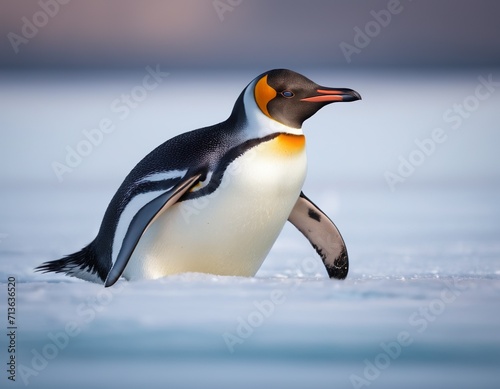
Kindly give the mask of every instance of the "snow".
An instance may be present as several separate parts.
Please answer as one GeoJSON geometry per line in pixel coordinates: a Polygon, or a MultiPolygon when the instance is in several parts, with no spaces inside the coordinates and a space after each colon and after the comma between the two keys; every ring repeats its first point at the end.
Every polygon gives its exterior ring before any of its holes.
{"type": "MultiPolygon", "coordinates": [[[[500,184],[498,168],[498,107],[500,91],[482,103],[456,131],[448,127],[441,114],[474,91],[478,76],[488,71],[449,75],[397,75],[389,82],[390,76],[348,73],[330,77],[328,73],[308,74],[322,84],[352,87],[364,96],[361,102],[327,107],[307,123],[310,164],[304,192],[335,221],[346,241],[350,256],[350,274],[345,281],[329,280],[320,260],[305,238],[288,223],[256,277],[247,278],[185,273],[154,281],[118,282],[112,289],[55,274],[33,273],[34,266],[80,249],[94,237],[107,204],[128,170],[154,146],[175,133],[222,120],[242,87],[249,81],[239,74],[221,86],[221,98],[206,105],[198,116],[187,110],[201,105],[201,96],[186,96],[185,75],[172,73],[161,90],[153,91],[126,121],[114,118],[117,127],[60,183],[51,168],[51,161],[64,159],[66,145],[75,145],[83,138],[81,130],[97,124],[102,117],[113,114],[107,106],[120,92],[130,90],[141,76],[132,74],[123,82],[102,77],[95,83],[37,78],[26,81],[0,78],[1,119],[5,138],[0,147],[2,190],[0,196],[0,299],[5,302],[8,276],[16,277],[17,375],[12,387],[51,388],[151,387],[194,388],[403,388],[486,388],[498,386],[500,355],[500,184]],[[434,127],[444,127],[449,138],[392,192],[384,178],[384,171],[397,171],[399,155],[407,156],[415,148],[414,139],[428,137],[434,127]],[[398,107],[386,115],[381,109],[391,104],[398,107]],[[169,120],[177,124],[165,132],[162,125],[169,120]],[[425,115],[416,116],[415,105],[420,104],[425,115]],[[28,104],[48,95],[43,104],[28,104]]],[[[209,90],[215,77],[190,78],[209,90]]],[[[0,361],[4,367],[8,357],[5,335],[0,348],[0,361]]],[[[7,333],[7,315],[2,302],[0,318],[7,333]]],[[[1,370],[0,381],[7,381],[8,372],[1,370]]]]}

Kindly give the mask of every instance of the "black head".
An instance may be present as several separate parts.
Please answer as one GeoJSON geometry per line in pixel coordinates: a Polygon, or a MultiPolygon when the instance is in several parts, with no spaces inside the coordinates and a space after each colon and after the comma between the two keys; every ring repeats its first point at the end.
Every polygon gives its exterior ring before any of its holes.
{"type": "Polygon", "coordinates": [[[354,90],[343,88],[333,88],[320,86],[302,75],[287,69],[277,69],[266,72],[258,77],[254,89],[254,96],[257,104],[261,111],[267,116],[285,125],[295,128],[301,128],[303,122],[312,116],[320,109],[326,105],[335,102],[346,102],[360,100],[361,96],[354,90]]]}

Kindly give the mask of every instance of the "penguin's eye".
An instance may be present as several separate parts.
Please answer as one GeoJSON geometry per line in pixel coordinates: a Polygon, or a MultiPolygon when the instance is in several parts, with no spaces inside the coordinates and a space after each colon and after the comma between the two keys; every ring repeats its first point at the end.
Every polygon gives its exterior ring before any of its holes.
{"type": "Polygon", "coordinates": [[[290,98],[294,96],[294,93],[288,90],[284,90],[286,91],[281,92],[281,95],[286,98],[290,98]]]}

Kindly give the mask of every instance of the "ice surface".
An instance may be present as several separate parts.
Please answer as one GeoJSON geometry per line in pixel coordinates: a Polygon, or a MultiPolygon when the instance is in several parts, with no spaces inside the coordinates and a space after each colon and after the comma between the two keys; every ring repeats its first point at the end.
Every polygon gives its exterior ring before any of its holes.
{"type": "MultiPolygon", "coordinates": [[[[444,110],[467,97],[476,86],[478,73],[443,77],[400,76],[388,84],[383,76],[339,77],[342,86],[355,88],[363,95],[363,102],[327,107],[308,123],[309,175],[303,191],[334,220],[347,242],[352,266],[346,281],[329,280],[319,258],[307,242],[291,225],[287,225],[255,278],[225,277],[200,274],[184,274],[153,281],[121,282],[111,289],[59,275],[33,273],[34,266],[77,250],[90,241],[96,233],[107,203],[128,170],[152,147],[177,132],[223,120],[242,86],[239,80],[222,85],[220,101],[213,101],[198,114],[191,113],[196,104],[184,93],[195,89],[182,85],[174,73],[163,90],[154,91],[125,122],[115,118],[118,128],[59,184],[51,168],[51,161],[64,159],[65,147],[82,139],[81,130],[91,126],[110,113],[109,102],[134,86],[134,74],[122,82],[103,79],[93,84],[42,78],[31,84],[4,80],[0,93],[2,116],[0,120],[6,139],[1,145],[0,244],[1,320],[7,333],[5,306],[8,276],[17,277],[17,381],[11,387],[55,388],[149,387],[154,388],[495,388],[500,381],[500,191],[497,153],[499,92],[483,103],[457,132],[450,132],[448,141],[392,192],[383,178],[384,171],[397,169],[398,155],[407,155],[414,147],[414,137],[427,137],[434,127],[446,126],[441,117],[444,110]],[[389,105],[388,98],[396,107],[388,114],[380,109],[389,105]],[[175,124],[165,134],[162,129],[168,119],[175,124]],[[47,95],[44,105],[27,104],[47,95]],[[330,125],[338,116],[339,126],[330,125]],[[430,95],[431,103],[421,100],[430,95]]],[[[313,77],[323,84],[332,84],[336,78],[323,73],[313,77]]],[[[8,356],[4,334],[0,354],[0,362],[4,367],[8,356]]],[[[213,79],[201,77],[190,82],[204,82],[203,91],[213,86],[213,79]]],[[[4,368],[0,374],[3,388],[8,378],[4,368]]]]}

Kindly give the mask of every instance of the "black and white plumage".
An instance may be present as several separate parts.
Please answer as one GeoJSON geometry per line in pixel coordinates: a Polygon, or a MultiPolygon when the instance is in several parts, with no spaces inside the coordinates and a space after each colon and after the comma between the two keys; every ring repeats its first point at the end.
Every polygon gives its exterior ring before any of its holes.
{"type": "Polygon", "coordinates": [[[247,86],[238,98],[229,118],[224,122],[176,136],[156,148],[135,166],[118,189],[107,208],[97,237],[80,251],[60,259],[42,264],[36,270],[44,272],[58,272],[111,286],[122,276],[129,280],[160,277],[183,272],[203,272],[224,275],[254,276],[288,219],[308,238],[321,257],[330,277],[344,279],[348,271],[348,257],[344,241],[332,221],[301,192],[307,165],[302,123],[325,105],[334,102],[360,100],[359,94],[353,90],[322,87],[303,76],[290,70],[276,69],[260,75],[247,86]]]}

